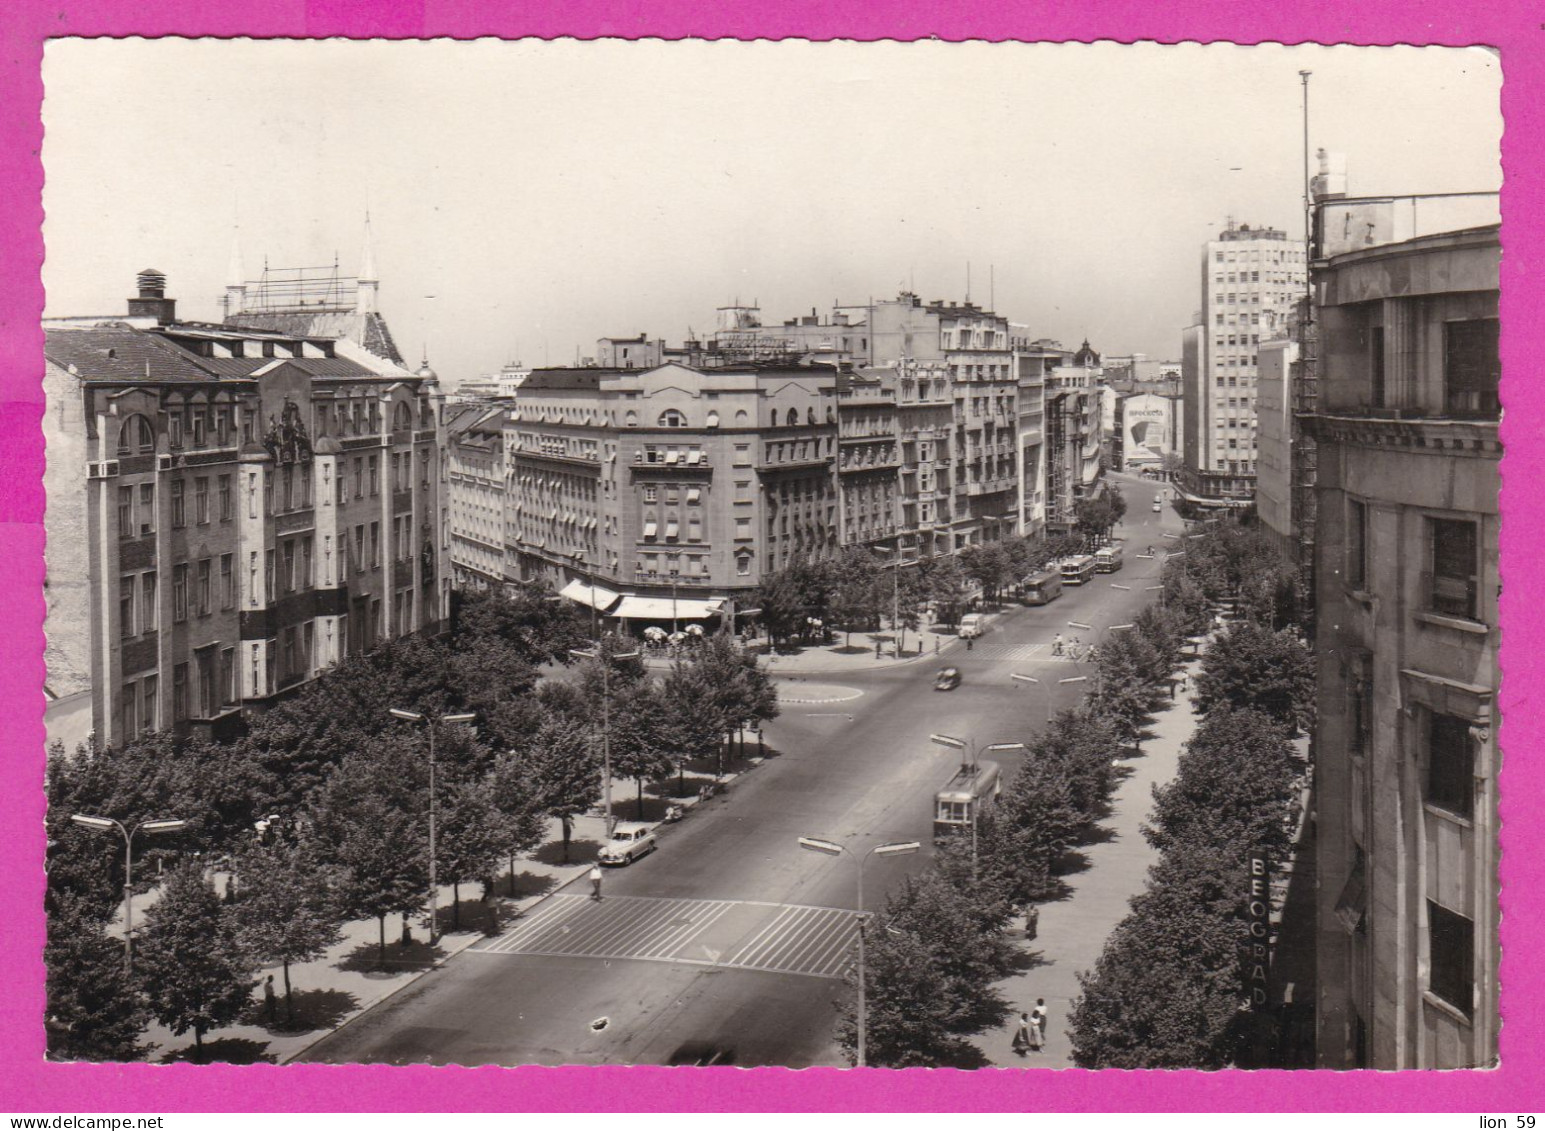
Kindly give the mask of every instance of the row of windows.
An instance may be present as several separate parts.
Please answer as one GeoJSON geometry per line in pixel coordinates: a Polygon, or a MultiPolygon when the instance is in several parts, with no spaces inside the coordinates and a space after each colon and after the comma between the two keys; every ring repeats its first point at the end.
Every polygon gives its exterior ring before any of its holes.
{"type": "Polygon", "coordinates": [[[1220,263],[1228,262],[1271,263],[1300,263],[1304,261],[1304,252],[1291,250],[1272,250],[1264,252],[1258,248],[1244,251],[1230,250],[1226,252],[1222,250],[1215,250],[1215,262],[1220,263]]]}
{"type": "MultiPolygon", "coordinates": [[[[1431,611],[1475,620],[1479,618],[1479,530],[1476,521],[1428,517],[1427,522],[1426,567],[1423,578],[1425,608],[1431,611]]],[[[1367,586],[1374,545],[1369,523],[1368,503],[1356,500],[1347,500],[1346,583],[1352,590],[1363,591],[1367,586]]]]}

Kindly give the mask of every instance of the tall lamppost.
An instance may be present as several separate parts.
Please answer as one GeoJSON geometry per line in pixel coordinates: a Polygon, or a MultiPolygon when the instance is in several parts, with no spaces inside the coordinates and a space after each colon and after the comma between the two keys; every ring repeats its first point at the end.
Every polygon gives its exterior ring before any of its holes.
{"type": "MultiPolygon", "coordinates": [[[[963,751],[970,749],[969,761],[963,766],[974,773],[979,770],[978,748],[974,738],[969,740],[942,734],[929,734],[930,741],[938,745],[963,751]]],[[[976,876],[978,817],[982,799],[973,795],[970,818],[971,842],[971,853],[973,880],[976,876]]],[[[999,742],[980,747],[986,752],[1026,751],[1028,747],[1022,742],[999,742]]]]}
{"type": "MultiPolygon", "coordinates": [[[[896,637],[895,650],[894,655],[899,661],[901,654],[899,628],[899,576],[901,565],[899,538],[896,550],[889,557],[893,578],[893,594],[892,629],[896,637]]],[[[879,547],[875,547],[873,552],[884,555],[885,551],[879,547]]]]}
{"type": "Polygon", "coordinates": [[[476,716],[470,713],[435,716],[391,707],[388,712],[396,718],[411,722],[426,723],[429,735],[429,944],[433,946],[438,937],[437,835],[437,759],[436,736],[439,724],[459,724],[472,722],[476,716]]]}
{"type": "Polygon", "coordinates": [[[672,566],[669,571],[671,590],[672,614],[672,636],[678,635],[679,625],[677,614],[677,590],[679,574],[679,567],[672,566]]]}
{"type": "Polygon", "coordinates": [[[636,650],[622,653],[609,652],[603,641],[598,640],[595,649],[570,649],[570,655],[583,658],[598,660],[601,665],[603,688],[603,713],[602,744],[603,756],[602,779],[603,802],[606,833],[610,837],[614,827],[614,820],[612,810],[610,732],[609,708],[610,702],[609,675],[613,661],[635,659],[641,654],[636,650]]]}
{"type": "Polygon", "coordinates": [[[1051,716],[1051,687],[1035,677],[1015,672],[1010,675],[1011,680],[1019,682],[1033,684],[1041,688],[1043,692],[1044,716],[1043,728],[1049,728],[1051,716]]]}
{"type": "Polygon", "coordinates": [[[134,836],[143,831],[151,835],[175,832],[184,829],[188,822],[182,819],[162,819],[142,821],[131,829],[115,819],[92,815],[72,814],[70,820],[78,825],[103,831],[115,829],[123,836],[125,845],[125,972],[132,972],[132,947],[133,925],[132,900],[132,848],[134,836]]]}
{"type": "Polygon", "coordinates": [[[918,841],[891,842],[875,846],[860,855],[836,842],[820,838],[800,837],[797,842],[801,848],[827,855],[838,856],[846,854],[857,861],[857,1038],[856,1067],[866,1067],[867,1019],[865,935],[866,926],[863,893],[863,877],[865,864],[873,856],[895,856],[917,853],[922,846],[918,841]]]}
{"type": "Polygon", "coordinates": [[[598,619],[598,608],[596,602],[596,583],[593,571],[589,569],[588,562],[584,554],[577,552],[571,556],[577,567],[587,573],[590,592],[590,603],[592,611],[592,638],[599,640],[600,633],[598,619]]]}

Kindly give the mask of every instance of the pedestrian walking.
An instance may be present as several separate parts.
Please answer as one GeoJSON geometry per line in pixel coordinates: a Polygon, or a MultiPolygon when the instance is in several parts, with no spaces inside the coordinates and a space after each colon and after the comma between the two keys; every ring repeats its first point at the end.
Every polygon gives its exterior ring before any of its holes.
{"type": "Polygon", "coordinates": [[[1032,1046],[1032,1032],[1034,1028],[1028,1013],[1020,1012],[1011,1047],[1016,1055],[1023,1057],[1032,1046]]]}
{"type": "Polygon", "coordinates": [[[592,899],[598,902],[602,900],[602,872],[599,864],[593,864],[590,870],[589,875],[593,890],[592,899]]]}
{"type": "Polygon", "coordinates": [[[966,639],[967,648],[968,652],[972,650],[974,646],[974,637],[968,636],[966,639]]]}
{"type": "Polygon", "coordinates": [[[936,655],[940,652],[940,638],[935,635],[934,644],[934,651],[936,655]]]}
{"type": "Polygon", "coordinates": [[[270,973],[266,978],[264,984],[264,997],[265,1013],[268,1021],[271,1025],[276,1021],[277,1007],[277,998],[274,986],[274,976],[270,973]]]}
{"type": "Polygon", "coordinates": [[[1032,905],[1025,910],[1025,937],[1027,941],[1036,939],[1038,932],[1038,907],[1032,905]]]}
{"type": "Polygon", "coordinates": [[[1064,643],[1062,635],[1059,632],[1054,638],[1053,650],[1052,654],[1059,657],[1064,655],[1064,643]]]}
{"type": "Polygon", "coordinates": [[[882,658],[882,645],[881,641],[877,639],[875,643],[875,653],[876,659],[882,658]]]}
{"type": "Polygon", "coordinates": [[[1039,1039],[1034,1045],[1038,1049],[1044,1043],[1049,1013],[1043,998],[1038,998],[1035,1006],[1031,1012],[1031,1020],[1039,1039]]]}

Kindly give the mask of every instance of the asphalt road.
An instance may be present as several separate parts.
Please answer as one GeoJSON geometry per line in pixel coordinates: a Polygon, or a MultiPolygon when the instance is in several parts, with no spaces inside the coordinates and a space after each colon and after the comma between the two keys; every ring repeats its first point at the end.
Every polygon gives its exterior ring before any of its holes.
{"type": "MultiPolygon", "coordinates": [[[[716,1051],[731,1064],[799,1066],[844,1064],[832,1034],[851,950],[856,864],[799,849],[798,836],[819,836],[863,850],[891,840],[921,840],[923,854],[872,860],[865,872],[865,902],[873,909],[889,886],[927,861],[934,793],[956,769],[958,753],[928,742],[930,732],[975,739],[979,745],[1027,739],[1049,713],[1079,699],[1087,683],[1057,683],[1091,669],[1050,655],[1055,633],[1098,643],[1106,626],[1128,623],[1155,595],[1160,562],[1136,558],[1150,542],[1178,550],[1181,525],[1171,509],[1151,513],[1156,485],[1121,477],[1129,505],[1125,566],[1040,608],[1012,608],[970,652],[957,644],[939,660],[860,672],[812,676],[808,682],[851,687],[863,695],[831,706],[788,705],[766,730],[771,757],[725,795],[699,806],[685,822],[661,829],[659,851],[624,869],[607,871],[602,902],[573,886],[538,906],[501,938],[478,944],[315,1045],[300,1059],[312,1061],[459,1064],[666,1064],[716,1051]],[[944,662],[961,668],[964,683],[951,693],[932,691],[933,675],[944,662]],[[1009,680],[1016,671],[1043,681],[1038,686],[1009,680]]],[[[1020,754],[1004,753],[999,760],[1010,773],[1020,754]]]]}

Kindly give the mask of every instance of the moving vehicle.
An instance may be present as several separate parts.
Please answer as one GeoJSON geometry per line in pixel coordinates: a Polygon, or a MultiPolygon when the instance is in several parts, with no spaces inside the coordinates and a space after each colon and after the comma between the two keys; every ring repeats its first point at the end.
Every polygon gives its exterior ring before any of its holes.
{"type": "Polygon", "coordinates": [[[1052,570],[1042,570],[1026,577],[1022,583],[1022,602],[1027,605],[1044,605],[1061,596],[1063,583],[1060,572],[1052,570]]]}
{"type": "Polygon", "coordinates": [[[615,828],[611,837],[598,851],[599,863],[610,865],[626,865],[658,848],[656,836],[648,825],[637,823],[619,823],[615,828]]]}
{"type": "Polygon", "coordinates": [[[1062,563],[1060,569],[1061,578],[1065,585],[1081,585],[1091,581],[1095,571],[1095,559],[1088,555],[1079,555],[1066,559],[1062,563]]]}
{"type": "Polygon", "coordinates": [[[1095,567],[1097,573],[1113,573],[1119,571],[1123,564],[1123,548],[1119,545],[1113,545],[1097,550],[1095,557],[1095,567]]]}
{"type": "Polygon", "coordinates": [[[994,762],[978,764],[964,764],[936,795],[936,805],[934,823],[934,835],[937,840],[959,832],[972,831],[980,814],[988,810],[995,804],[1001,790],[1001,770],[994,762]]]}
{"type": "Polygon", "coordinates": [[[962,677],[959,669],[954,667],[947,667],[940,670],[936,677],[934,685],[935,690],[944,691],[952,690],[960,685],[962,677]]]}
{"type": "Polygon", "coordinates": [[[1151,508],[1154,513],[1158,513],[1162,512],[1163,504],[1161,498],[1155,498],[1151,508]]]}
{"type": "Polygon", "coordinates": [[[990,618],[987,614],[971,613],[962,617],[959,624],[958,634],[961,639],[977,638],[983,635],[990,629],[990,618]]]}

